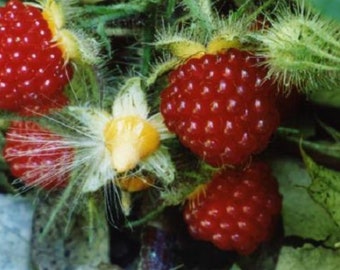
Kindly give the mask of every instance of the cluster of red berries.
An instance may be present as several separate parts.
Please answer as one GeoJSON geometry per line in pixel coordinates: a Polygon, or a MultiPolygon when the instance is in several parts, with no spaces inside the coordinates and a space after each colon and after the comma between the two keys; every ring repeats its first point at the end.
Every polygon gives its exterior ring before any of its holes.
{"type": "Polygon", "coordinates": [[[225,165],[238,167],[242,167],[252,160],[252,155],[259,153],[265,149],[269,141],[279,124],[279,112],[276,105],[276,99],[277,85],[267,78],[267,69],[262,65],[263,59],[247,51],[232,48],[218,54],[206,54],[199,58],[195,57],[191,58],[170,73],[168,86],[161,94],[161,112],[168,128],[177,135],[181,143],[207,163],[216,167],[222,167],[221,171],[211,179],[205,188],[198,188],[186,203],[184,213],[184,218],[188,226],[190,234],[197,239],[209,241],[224,250],[234,250],[242,254],[246,255],[254,251],[261,242],[268,240],[281,208],[281,199],[276,181],[273,177],[268,167],[263,163],[251,163],[249,167],[238,171],[222,169],[225,165]]]}
{"type": "Polygon", "coordinates": [[[44,17],[40,9],[17,0],[10,0],[4,7],[0,7],[0,92],[1,96],[0,103],[0,110],[5,110],[25,115],[40,114],[46,114],[52,109],[61,107],[67,105],[67,99],[63,92],[64,88],[68,83],[72,77],[72,67],[63,58],[62,51],[55,42],[47,21],[44,17]]]}
{"type": "MultiPolygon", "coordinates": [[[[48,21],[43,14],[43,10],[35,6],[16,0],[10,0],[0,10],[0,110],[12,112],[26,116],[47,114],[52,110],[62,108],[68,103],[68,99],[64,93],[64,89],[73,77],[73,68],[64,58],[63,50],[56,41],[48,21]]],[[[69,172],[60,166],[64,164],[69,164],[73,158],[73,150],[62,143],[62,138],[37,124],[29,121],[13,121],[7,131],[3,154],[10,167],[12,175],[19,178],[28,186],[40,186],[47,189],[58,187],[64,187],[69,177],[69,172]]]]}
{"type": "MultiPolygon", "coordinates": [[[[160,109],[167,127],[178,136],[180,142],[207,163],[216,167],[221,167],[221,171],[212,178],[196,199],[188,200],[183,213],[192,236],[198,239],[210,241],[221,249],[235,250],[242,254],[248,254],[254,251],[260,243],[268,239],[281,209],[281,199],[276,182],[266,164],[256,161],[245,167],[252,160],[252,156],[259,153],[265,149],[279,124],[279,114],[276,104],[276,86],[267,76],[267,69],[262,65],[263,59],[250,52],[231,48],[223,52],[191,58],[171,72],[169,79],[169,86],[162,92],[160,109]],[[239,170],[224,169],[226,165],[244,168],[239,170]]],[[[71,66],[63,57],[63,52],[56,42],[48,22],[40,9],[16,0],[10,0],[5,6],[0,8],[0,109],[18,113],[22,115],[43,114],[65,105],[68,101],[63,92],[73,75],[71,66]]],[[[59,166],[72,163],[74,151],[63,143],[63,138],[32,122],[13,122],[7,131],[4,157],[9,164],[13,175],[22,179],[26,185],[38,185],[47,188],[64,187],[70,172],[59,166]]]]}

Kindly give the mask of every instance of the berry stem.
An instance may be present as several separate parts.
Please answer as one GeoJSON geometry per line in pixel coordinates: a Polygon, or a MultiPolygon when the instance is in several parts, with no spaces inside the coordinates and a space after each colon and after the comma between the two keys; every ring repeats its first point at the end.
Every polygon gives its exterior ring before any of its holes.
{"type": "Polygon", "coordinates": [[[87,220],[88,228],[87,233],[88,231],[88,240],[90,244],[95,243],[95,238],[97,235],[98,231],[98,227],[102,228],[106,226],[105,230],[107,230],[107,223],[101,221],[105,220],[105,207],[103,202],[105,198],[100,198],[101,202],[92,195],[94,194],[90,194],[87,198],[87,206],[86,210],[85,217],[87,220]]]}
{"type": "MultiPolygon", "coordinates": [[[[58,201],[50,214],[49,218],[42,232],[39,236],[40,240],[44,239],[49,232],[51,228],[55,223],[58,216],[65,206],[66,203],[69,202],[69,199],[72,198],[73,193],[76,188],[77,181],[76,180],[78,179],[71,179],[69,183],[65,189],[64,190],[59,200],[58,201]]],[[[65,233],[69,227],[70,226],[65,226],[65,233]]],[[[71,218],[67,220],[71,221],[71,218]]]]}
{"type": "Polygon", "coordinates": [[[143,225],[150,221],[154,219],[160,214],[162,213],[167,206],[163,204],[159,206],[154,210],[149,212],[141,218],[137,220],[132,221],[128,221],[127,225],[126,223],[125,226],[125,227],[130,228],[135,228],[135,227],[143,225]]]}

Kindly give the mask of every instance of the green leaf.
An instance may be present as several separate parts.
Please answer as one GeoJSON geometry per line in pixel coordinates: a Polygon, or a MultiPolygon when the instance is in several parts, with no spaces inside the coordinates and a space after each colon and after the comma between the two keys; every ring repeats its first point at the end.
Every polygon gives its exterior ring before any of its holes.
{"type": "Polygon", "coordinates": [[[340,21],[340,0],[309,0],[309,1],[313,7],[315,7],[318,11],[326,16],[340,21]]]}
{"type": "Polygon", "coordinates": [[[300,248],[283,247],[281,251],[277,265],[275,270],[286,270],[290,269],[303,270],[312,270],[316,269],[329,270],[338,270],[340,263],[340,250],[335,250],[327,249],[320,247],[315,247],[311,245],[306,245],[300,248]]]}
{"type": "Polygon", "coordinates": [[[317,164],[301,149],[302,156],[306,167],[309,174],[312,180],[311,184],[308,188],[308,190],[313,199],[328,211],[331,216],[338,226],[340,226],[340,172],[332,170],[317,164]]]}
{"type": "Polygon", "coordinates": [[[283,207],[282,211],[284,231],[286,236],[297,236],[299,237],[313,239],[317,241],[322,241],[339,230],[338,228],[329,214],[326,210],[312,199],[308,192],[307,188],[311,184],[311,180],[301,161],[296,159],[280,158],[271,159],[271,165],[273,173],[279,181],[280,191],[283,196],[283,207]]]}
{"type": "Polygon", "coordinates": [[[316,104],[324,106],[336,108],[340,108],[340,93],[339,89],[325,89],[327,90],[319,91],[314,91],[310,93],[309,98],[310,101],[316,104]]]}
{"type": "Polygon", "coordinates": [[[86,64],[77,63],[76,73],[75,71],[73,78],[67,87],[66,92],[70,99],[72,104],[83,104],[91,100],[91,104],[97,105],[100,101],[101,94],[102,89],[100,89],[101,86],[99,82],[101,78],[97,77],[102,75],[97,72],[96,74],[95,66],[91,66],[86,64]]]}
{"type": "Polygon", "coordinates": [[[277,131],[277,135],[287,141],[293,143],[297,146],[301,145],[305,149],[321,156],[327,157],[329,159],[340,160],[340,143],[336,141],[335,142],[331,141],[323,141],[319,140],[319,141],[308,140],[306,139],[302,140],[302,138],[310,137],[313,135],[312,133],[304,135],[299,129],[288,128],[286,127],[279,127],[277,131]]]}

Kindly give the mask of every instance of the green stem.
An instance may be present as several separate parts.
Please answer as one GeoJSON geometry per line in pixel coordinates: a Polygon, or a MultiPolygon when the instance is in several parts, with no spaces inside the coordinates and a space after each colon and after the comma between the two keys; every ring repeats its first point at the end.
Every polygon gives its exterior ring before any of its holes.
{"type": "Polygon", "coordinates": [[[100,24],[104,24],[107,22],[125,18],[131,16],[139,14],[144,12],[148,9],[149,5],[149,1],[143,1],[135,3],[133,2],[115,4],[104,6],[94,5],[96,6],[90,5],[85,5],[82,9],[82,14],[81,18],[86,17],[91,17],[85,20],[83,19],[78,22],[84,27],[95,27],[100,24]]]}
{"type": "Polygon", "coordinates": [[[140,219],[134,221],[128,222],[125,226],[125,227],[132,228],[143,225],[150,221],[154,219],[160,214],[164,211],[163,210],[168,206],[164,205],[161,205],[151,212],[150,212],[144,216],[140,219]]]}
{"type": "Polygon", "coordinates": [[[141,72],[142,76],[147,76],[150,70],[150,64],[152,61],[152,48],[150,44],[154,41],[155,30],[154,25],[157,20],[157,11],[155,7],[154,7],[147,21],[147,27],[144,27],[143,32],[143,41],[142,39],[143,45],[142,49],[141,62],[141,72]]]}
{"type": "Polygon", "coordinates": [[[94,238],[95,236],[94,232],[95,224],[95,219],[96,205],[93,198],[91,197],[90,196],[87,202],[87,216],[89,227],[90,228],[88,236],[89,240],[89,243],[93,243],[94,238]]]}
{"type": "Polygon", "coordinates": [[[114,27],[106,27],[105,30],[105,34],[108,36],[117,36],[115,37],[124,36],[133,36],[137,34],[139,32],[133,29],[126,28],[114,27]]]}
{"type": "Polygon", "coordinates": [[[297,130],[289,128],[284,127],[280,127],[277,132],[278,135],[285,140],[289,142],[291,142],[297,145],[301,145],[304,149],[315,151],[317,153],[323,154],[336,159],[340,159],[340,144],[336,143],[330,143],[328,144],[320,142],[316,142],[305,140],[302,139],[303,135],[297,130]]]}
{"type": "Polygon", "coordinates": [[[121,3],[119,4],[114,4],[106,6],[92,5],[87,5],[83,7],[83,10],[84,14],[90,15],[98,17],[98,16],[109,15],[120,17],[133,14],[142,12],[146,9],[146,5],[135,3],[137,4],[129,3],[121,3]]]}
{"type": "Polygon", "coordinates": [[[71,181],[64,191],[59,201],[51,213],[49,218],[39,238],[42,239],[45,237],[50,230],[52,225],[53,225],[60,212],[65,205],[65,204],[71,196],[75,185],[76,185],[77,181],[76,180],[78,179],[73,179],[73,181],[71,181]]]}

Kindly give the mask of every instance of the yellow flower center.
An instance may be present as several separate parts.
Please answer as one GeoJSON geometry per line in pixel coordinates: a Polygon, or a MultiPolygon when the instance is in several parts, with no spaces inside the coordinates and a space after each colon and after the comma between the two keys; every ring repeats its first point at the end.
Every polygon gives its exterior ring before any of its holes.
{"type": "Polygon", "coordinates": [[[156,128],[147,121],[137,116],[131,116],[133,115],[116,118],[108,122],[104,130],[104,137],[106,146],[111,155],[111,162],[114,169],[119,173],[128,171],[136,167],[140,160],[152,154],[159,147],[160,141],[160,135],[156,128]]]}

